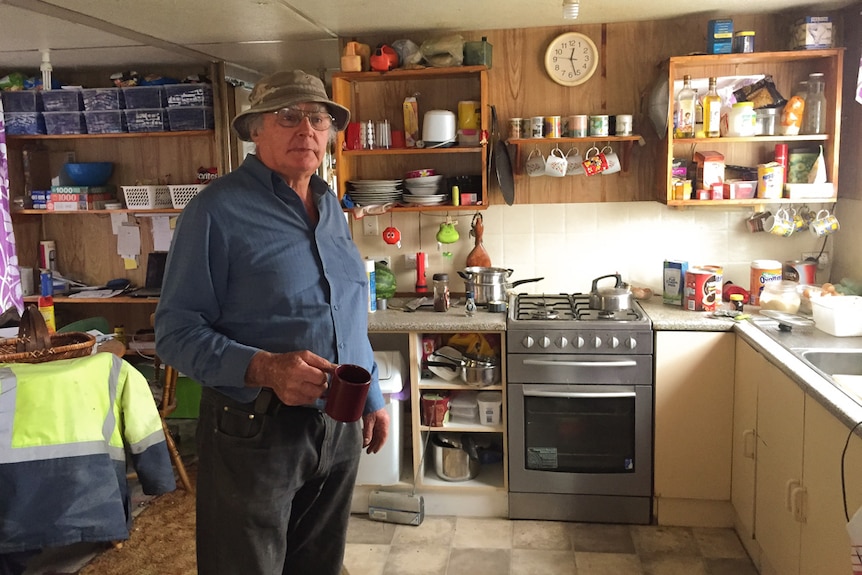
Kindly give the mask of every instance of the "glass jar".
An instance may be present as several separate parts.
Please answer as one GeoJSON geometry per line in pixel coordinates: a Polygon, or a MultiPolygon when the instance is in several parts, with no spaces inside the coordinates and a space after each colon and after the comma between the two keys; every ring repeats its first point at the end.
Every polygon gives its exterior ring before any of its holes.
{"type": "Polygon", "coordinates": [[[444,273],[438,273],[433,275],[434,310],[437,312],[447,312],[450,306],[450,298],[448,274],[444,273]]]}
{"type": "Polygon", "coordinates": [[[787,313],[794,314],[798,312],[801,302],[798,290],[798,282],[794,282],[785,280],[766,282],[760,297],[760,303],[761,309],[768,310],[775,310],[787,313]]]}
{"type": "Polygon", "coordinates": [[[820,73],[813,73],[809,75],[808,86],[808,92],[805,101],[805,107],[803,113],[803,118],[801,134],[820,134],[825,133],[826,127],[826,112],[827,105],[824,90],[824,74],[820,73]]]}

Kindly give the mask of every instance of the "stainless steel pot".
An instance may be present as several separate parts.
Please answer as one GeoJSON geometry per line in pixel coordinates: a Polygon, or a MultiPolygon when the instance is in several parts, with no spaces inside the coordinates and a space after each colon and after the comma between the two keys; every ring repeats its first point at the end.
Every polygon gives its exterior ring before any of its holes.
{"type": "Polygon", "coordinates": [[[457,272],[465,283],[465,291],[472,291],[474,295],[474,300],[477,305],[486,305],[490,302],[508,301],[509,290],[521,284],[539,281],[545,278],[534,278],[507,282],[508,277],[513,273],[513,269],[471,266],[457,272]]]}
{"type": "Polygon", "coordinates": [[[620,274],[610,274],[593,279],[590,297],[590,308],[605,311],[611,312],[630,309],[632,306],[632,294],[629,287],[623,283],[620,274]],[[597,284],[601,280],[606,278],[615,278],[616,282],[614,287],[607,287],[599,288],[597,284]]]}
{"type": "Polygon", "coordinates": [[[453,370],[460,369],[460,378],[466,384],[473,387],[485,387],[499,383],[501,374],[499,362],[495,357],[466,354],[462,357],[458,358],[443,354],[438,351],[437,355],[454,363],[431,361],[426,362],[428,366],[438,366],[453,370]]]}
{"type": "Polygon", "coordinates": [[[465,439],[454,434],[442,433],[433,433],[432,438],[432,443],[434,454],[434,461],[435,471],[439,478],[448,481],[465,481],[475,478],[480,470],[480,462],[468,450],[465,439]]]}

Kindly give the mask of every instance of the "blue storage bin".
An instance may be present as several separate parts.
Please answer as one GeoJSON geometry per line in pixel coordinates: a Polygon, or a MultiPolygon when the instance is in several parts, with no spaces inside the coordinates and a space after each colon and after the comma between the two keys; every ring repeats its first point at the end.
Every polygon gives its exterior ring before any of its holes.
{"type": "Polygon", "coordinates": [[[153,109],[162,108],[166,105],[164,88],[158,86],[145,86],[123,87],[122,92],[124,97],[126,109],[153,109]]]}
{"type": "Polygon", "coordinates": [[[42,100],[40,96],[40,92],[32,90],[17,90],[15,91],[4,91],[0,92],[2,98],[3,110],[7,113],[11,113],[37,112],[42,110],[42,100]]]}
{"type": "Polygon", "coordinates": [[[120,133],[127,131],[125,118],[122,110],[105,110],[101,111],[84,111],[85,120],[88,134],[120,133]]]}
{"type": "Polygon", "coordinates": [[[47,134],[52,135],[86,134],[87,131],[83,113],[79,111],[69,112],[49,112],[45,111],[43,115],[47,134]]]}
{"type": "Polygon", "coordinates": [[[46,132],[44,120],[41,112],[24,112],[16,113],[12,112],[4,114],[5,126],[5,131],[7,135],[32,135],[45,134],[46,132]]]}
{"type": "Polygon", "coordinates": [[[107,88],[94,88],[82,89],[83,102],[85,111],[120,110],[124,108],[124,98],[123,93],[119,88],[113,87],[107,88]]]}
{"type": "Polygon", "coordinates": [[[53,90],[42,92],[41,98],[43,103],[44,111],[49,112],[71,112],[83,110],[83,103],[80,89],[62,89],[60,90],[53,90]]]}
{"type": "Polygon", "coordinates": [[[170,108],[170,106],[167,110],[169,118],[170,131],[204,130],[213,129],[214,124],[212,107],[180,107],[170,108]]]}
{"type": "Polygon", "coordinates": [[[152,109],[127,109],[123,111],[126,121],[127,127],[129,132],[159,132],[167,130],[167,115],[164,108],[156,108],[152,109]]]}
{"type": "Polygon", "coordinates": [[[180,107],[213,106],[212,86],[210,84],[198,83],[185,83],[181,84],[168,84],[164,86],[168,107],[180,107]]]}

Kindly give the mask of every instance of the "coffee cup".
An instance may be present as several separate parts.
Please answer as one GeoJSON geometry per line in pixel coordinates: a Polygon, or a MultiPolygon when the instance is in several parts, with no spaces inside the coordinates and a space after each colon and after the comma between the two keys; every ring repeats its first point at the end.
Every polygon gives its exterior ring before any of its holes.
{"type": "Polygon", "coordinates": [[[583,168],[586,175],[589,176],[595,175],[600,173],[607,169],[608,165],[607,160],[597,147],[593,146],[588,150],[582,163],[583,168]]]}
{"type": "Polygon", "coordinates": [[[525,170],[528,176],[533,177],[541,176],[545,175],[545,160],[540,151],[537,148],[531,151],[525,163],[525,170]]]}
{"type": "Polygon", "coordinates": [[[633,116],[630,114],[622,114],[616,116],[615,136],[629,136],[633,134],[633,116]]]}
{"type": "Polygon", "coordinates": [[[777,210],[776,214],[767,218],[764,222],[764,228],[771,234],[783,237],[789,237],[795,230],[795,224],[787,210],[784,208],[777,210]]]}
{"type": "Polygon", "coordinates": [[[836,217],[827,210],[823,209],[818,211],[816,216],[809,224],[809,231],[816,237],[824,237],[832,234],[840,229],[840,225],[836,217]]]}
{"type": "Polygon", "coordinates": [[[765,221],[772,215],[770,211],[765,211],[761,212],[756,212],[746,220],[746,224],[750,232],[757,233],[766,231],[769,228],[765,225],[765,221]]]}
{"type": "Polygon", "coordinates": [[[807,228],[808,224],[801,211],[798,211],[794,208],[790,208],[790,216],[793,222],[794,226],[794,232],[802,231],[807,228]]]}
{"type": "Polygon", "coordinates": [[[566,132],[567,137],[572,137],[576,138],[585,137],[588,135],[588,115],[571,115],[567,117],[566,132]]]}
{"type": "Polygon", "coordinates": [[[559,147],[555,147],[549,154],[545,162],[545,174],[554,177],[563,177],[566,175],[568,167],[568,162],[563,152],[559,147]]]}
{"type": "Polygon", "coordinates": [[[358,421],[362,416],[371,380],[371,374],[361,366],[350,364],[343,364],[336,367],[330,379],[329,388],[326,400],[325,413],[337,421],[348,423],[358,421]]]}
{"type": "Polygon", "coordinates": [[[573,146],[569,150],[566,154],[567,164],[566,176],[582,175],[585,173],[582,164],[583,158],[579,151],[579,149],[573,146]]]}
{"type": "Polygon", "coordinates": [[[607,162],[608,166],[602,173],[602,175],[607,175],[620,172],[621,168],[619,158],[616,152],[614,152],[611,146],[609,145],[602,148],[601,152],[604,156],[607,162]]]}

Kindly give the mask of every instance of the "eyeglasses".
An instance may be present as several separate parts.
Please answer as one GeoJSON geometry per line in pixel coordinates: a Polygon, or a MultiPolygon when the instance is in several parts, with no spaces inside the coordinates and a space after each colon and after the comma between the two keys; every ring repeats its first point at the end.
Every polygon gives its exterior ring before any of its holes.
{"type": "Polygon", "coordinates": [[[302,122],[303,118],[308,118],[312,128],[318,131],[324,131],[329,129],[335,121],[333,117],[328,113],[319,111],[309,112],[291,108],[284,108],[274,112],[278,124],[283,127],[294,128],[298,126],[302,122]]]}

